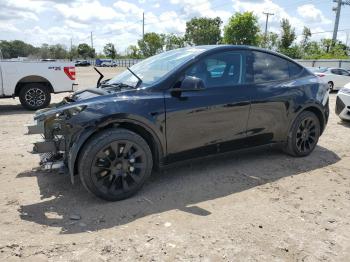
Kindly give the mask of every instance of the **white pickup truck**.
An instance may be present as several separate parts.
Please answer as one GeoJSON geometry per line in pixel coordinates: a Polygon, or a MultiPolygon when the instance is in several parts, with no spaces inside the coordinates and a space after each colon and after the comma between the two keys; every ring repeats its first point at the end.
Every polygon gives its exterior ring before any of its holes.
{"type": "Polygon", "coordinates": [[[50,103],[51,97],[51,93],[71,92],[74,91],[75,72],[75,67],[73,63],[59,62],[50,62],[4,61],[0,61],[0,98],[19,97],[21,104],[26,108],[30,110],[35,110],[47,107],[50,103]]]}

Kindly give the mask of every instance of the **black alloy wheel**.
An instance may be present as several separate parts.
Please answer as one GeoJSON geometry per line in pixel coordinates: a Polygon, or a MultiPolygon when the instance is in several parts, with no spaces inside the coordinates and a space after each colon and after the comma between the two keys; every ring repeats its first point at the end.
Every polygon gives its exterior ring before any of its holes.
{"type": "Polygon", "coordinates": [[[316,140],[316,123],[315,123],[313,118],[309,117],[304,119],[303,120],[299,125],[296,136],[296,145],[299,151],[303,153],[307,152],[308,151],[315,146],[316,140]]]}
{"type": "Polygon", "coordinates": [[[302,111],[296,118],[289,132],[287,143],[284,149],[287,153],[293,156],[297,156],[299,157],[308,155],[313,151],[316,146],[321,132],[320,123],[319,119],[313,112],[307,111],[302,111]]]}
{"type": "Polygon", "coordinates": [[[130,131],[123,129],[114,129],[103,132],[88,143],[83,152],[80,161],[80,176],[83,183],[87,189],[96,195],[104,199],[113,201],[126,198],[134,194],[140,189],[151,172],[152,168],[152,155],[148,145],[140,136],[130,131]]]}

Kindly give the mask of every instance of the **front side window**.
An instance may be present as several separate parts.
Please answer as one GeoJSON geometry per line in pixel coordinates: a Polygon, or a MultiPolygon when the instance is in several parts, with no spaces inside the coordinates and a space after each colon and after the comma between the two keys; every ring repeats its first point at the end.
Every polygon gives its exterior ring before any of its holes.
{"type": "Polygon", "coordinates": [[[339,70],[341,74],[341,75],[348,76],[350,75],[350,73],[348,71],[341,69],[339,70]]]}
{"type": "Polygon", "coordinates": [[[253,82],[258,83],[273,81],[285,80],[289,79],[289,72],[288,61],[284,59],[274,55],[262,52],[253,51],[250,58],[252,66],[252,77],[253,82]]]}
{"type": "Polygon", "coordinates": [[[330,70],[332,74],[336,74],[339,75],[339,73],[337,69],[332,69],[330,70]]]}
{"type": "Polygon", "coordinates": [[[188,76],[193,76],[202,79],[208,88],[217,87],[224,87],[237,85],[243,83],[243,55],[237,52],[225,52],[211,55],[201,60],[193,65],[184,73],[188,76]]]}

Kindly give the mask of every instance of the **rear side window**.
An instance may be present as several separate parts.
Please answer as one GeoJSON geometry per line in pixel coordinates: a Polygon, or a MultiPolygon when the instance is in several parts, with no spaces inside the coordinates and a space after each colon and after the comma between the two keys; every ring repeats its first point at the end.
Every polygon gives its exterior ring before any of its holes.
{"type": "Polygon", "coordinates": [[[253,51],[251,56],[252,68],[252,75],[254,83],[260,83],[272,81],[285,80],[289,79],[289,70],[288,61],[284,59],[274,55],[268,54],[263,52],[253,51]]]}
{"type": "Polygon", "coordinates": [[[299,65],[288,61],[288,62],[290,77],[291,78],[297,77],[303,70],[303,67],[299,66],[299,65]]]}

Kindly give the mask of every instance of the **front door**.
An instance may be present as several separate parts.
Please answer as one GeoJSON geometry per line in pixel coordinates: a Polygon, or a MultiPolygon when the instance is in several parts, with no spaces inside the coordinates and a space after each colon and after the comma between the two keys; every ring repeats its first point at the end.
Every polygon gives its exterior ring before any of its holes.
{"type": "Polygon", "coordinates": [[[336,89],[344,87],[346,84],[350,82],[350,73],[348,71],[341,69],[332,69],[331,72],[332,73],[334,74],[334,78],[337,80],[335,82],[336,86],[334,87],[338,88],[336,89]]]}
{"type": "Polygon", "coordinates": [[[198,61],[183,72],[182,77],[187,76],[194,76],[202,79],[205,85],[205,89],[198,91],[193,91],[183,92],[174,96],[170,89],[166,91],[165,97],[166,115],[167,152],[170,160],[177,160],[183,158],[196,157],[202,154],[206,154],[224,151],[232,145],[236,144],[243,140],[246,136],[246,128],[250,105],[250,90],[245,84],[245,52],[231,51],[229,52],[222,52],[208,56],[198,61]]]}

